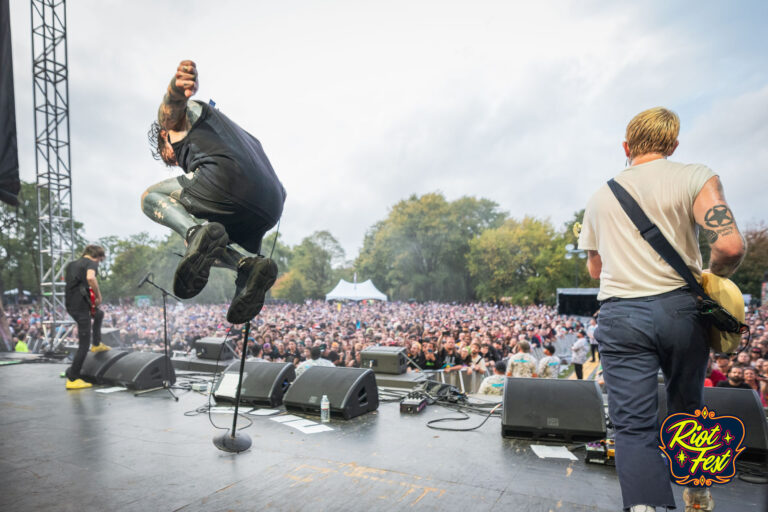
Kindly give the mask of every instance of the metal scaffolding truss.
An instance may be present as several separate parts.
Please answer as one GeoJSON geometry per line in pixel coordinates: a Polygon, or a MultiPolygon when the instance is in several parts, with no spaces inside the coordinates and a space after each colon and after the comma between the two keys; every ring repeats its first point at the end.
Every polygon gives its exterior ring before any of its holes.
{"type": "Polygon", "coordinates": [[[66,25],[66,0],[31,0],[34,114],[36,181],[38,216],[39,277],[42,297],[41,312],[49,350],[55,349],[73,327],[65,310],[64,297],[65,288],[64,271],[66,264],[73,259],[75,246],[74,227],[72,212],[68,72],[66,25]]]}

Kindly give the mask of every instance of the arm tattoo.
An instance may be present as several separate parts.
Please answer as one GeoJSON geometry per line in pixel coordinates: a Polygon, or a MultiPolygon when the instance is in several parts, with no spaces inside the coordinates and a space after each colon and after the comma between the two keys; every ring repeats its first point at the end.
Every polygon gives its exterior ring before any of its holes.
{"type": "Polygon", "coordinates": [[[710,244],[714,242],[717,238],[737,233],[737,231],[733,215],[727,205],[723,204],[719,204],[714,206],[707,211],[704,219],[706,227],[702,226],[705,235],[709,240],[711,236],[709,233],[715,233],[714,240],[710,240],[710,244]]]}
{"type": "Polygon", "coordinates": [[[186,117],[187,99],[182,90],[176,87],[174,77],[169,85],[166,93],[158,110],[158,122],[164,129],[168,130],[183,131],[186,124],[186,117]]]}
{"type": "Polygon", "coordinates": [[[714,244],[717,240],[719,235],[716,231],[707,229],[701,226],[699,226],[701,232],[704,236],[709,244],[714,244]]]}

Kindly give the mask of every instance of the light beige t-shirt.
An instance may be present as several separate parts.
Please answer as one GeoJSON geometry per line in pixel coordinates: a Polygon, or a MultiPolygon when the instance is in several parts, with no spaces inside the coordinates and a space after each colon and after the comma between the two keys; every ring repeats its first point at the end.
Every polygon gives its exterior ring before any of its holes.
{"type": "MultiPolygon", "coordinates": [[[[587,205],[578,244],[581,250],[598,250],[602,261],[598,301],[613,297],[630,298],[656,295],[674,290],[685,285],[683,278],[665,262],[642,236],[622,208],[606,183],[592,196],[587,205]]],[[[716,174],[708,167],[698,164],[685,164],[659,159],[625,169],[615,179],[638,203],[648,217],[659,229],[683,259],[696,278],[700,280],[702,269],[702,260],[698,245],[698,233],[693,214],[693,203],[704,184],[716,174]]]]}

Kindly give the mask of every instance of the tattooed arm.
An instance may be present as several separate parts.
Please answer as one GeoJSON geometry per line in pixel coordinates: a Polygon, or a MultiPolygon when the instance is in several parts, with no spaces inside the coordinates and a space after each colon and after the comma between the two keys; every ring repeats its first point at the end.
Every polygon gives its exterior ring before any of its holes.
{"type": "Polygon", "coordinates": [[[725,199],[723,188],[719,179],[716,175],[707,181],[694,201],[693,210],[695,220],[707,239],[711,247],[711,254],[709,266],[711,272],[720,276],[727,277],[733,274],[741,263],[746,251],[746,243],[738,228],[733,215],[725,199]]]}
{"type": "Polygon", "coordinates": [[[171,139],[175,137],[173,132],[185,133],[199,114],[199,109],[187,108],[188,98],[195,94],[198,88],[197,72],[195,63],[190,60],[184,60],[179,65],[176,72],[169,85],[166,93],[158,110],[158,122],[162,128],[171,132],[171,139]]]}

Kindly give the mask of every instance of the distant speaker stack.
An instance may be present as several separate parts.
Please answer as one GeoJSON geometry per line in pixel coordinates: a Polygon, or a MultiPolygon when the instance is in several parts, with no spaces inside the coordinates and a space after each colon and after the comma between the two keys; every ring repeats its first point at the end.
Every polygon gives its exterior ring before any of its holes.
{"type": "Polygon", "coordinates": [[[372,369],[375,373],[394,374],[402,374],[406,372],[408,362],[405,355],[405,347],[374,346],[364,349],[361,353],[361,368],[372,369]]]}
{"type": "Polygon", "coordinates": [[[316,414],[320,414],[320,407],[322,396],[327,395],[330,405],[331,416],[349,419],[376,410],[379,404],[377,386],[374,373],[371,369],[316,366],[312,366],[299,375],[286,393],[283,401],[287,410],[316,414]]]}
{"type": "Polygon", "coordinates": [[[82,366],[80,373],[82,379],[93,384],[104,384],[104,373],[120,359],[128,354],[129,352],[117,350],[110,350],[95,353],[88,352],[82,366]]]}
{"type": "Polygon", "coordinates": [[[546,439],[567,442],[583,442],[604,439],[606,435],[605,415],[601,391],[596,381],[524,378],[507,378],[503,398],[502,436],[507,437],[529,439],[546,439]]]}
{"type": "MultiPolygon", "coordinates": [[[[295,379],[295,370],[292,363],[280,363],[249,361],[245,363],[241,390],[240,401],[254,405],[260,405],[274,407],[281,405],[285,393],[295,379]]],[[[217,401],[224,401],[235,402],[237,381],[239,376],[240,362],[234,362],[226,368],[217,382],[214,392],[214,396],[217,401]]]]}
{"type": "Polygon", "coordinates": [[[198,358],[219,361],[225,361],[235,357],[234,351],[230,345],[225,342],[225,338],[217,337],[207,337],[197,340],[195,343],[196,354],[198,358]]]}
{"type": "MultiPolygon", "coordinates": [[[[768,422],[758,394],[754,390],[712,387],[704,387],[704,405],[718,416],[733,416],[741,420],[745,429],[745,436],[742,446],[746,448],[738,460],[747,460],[768,462],[768,422]]],[[[662,383],[658,388],[659,404],[658,424],[662,424],[668,413],[665,387],[662,383]]]]}
{"type": "Polygon", "coordinates": [[[102,338],[102,342],[108,346],[112,347],[116,347],[122,345],[120,337],[119,329],[115,328],[103,328],[101,331],[102,338]]]}
{"type": "Polygon", "coordinates": [[[148,352],[131,352],[117,360],[103,375],[103,382],[115,385],[119,385],[138,390],[148,389],[162,386],[164,381],[169,381],[172,385],[175,381],[175,373],[170,362],[163,354],[148,352]]]}

